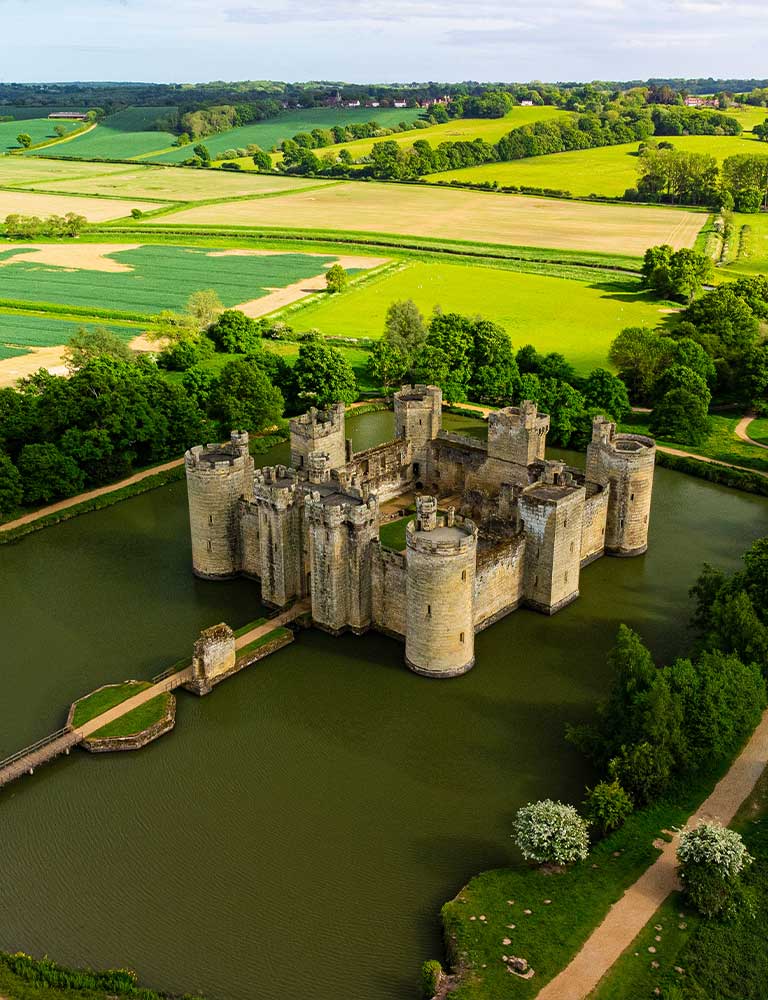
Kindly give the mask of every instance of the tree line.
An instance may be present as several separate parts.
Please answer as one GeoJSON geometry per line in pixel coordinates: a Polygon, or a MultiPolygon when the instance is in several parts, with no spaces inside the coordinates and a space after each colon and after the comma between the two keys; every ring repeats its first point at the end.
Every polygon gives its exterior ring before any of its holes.
{"type": "Polygon", "coordinates": [[[676,150],[671,142],[644,142],[639,149],[638,178],[637,188],[627,190],[624,199],[711,206],[728,211],[734,209],[743,213],[755,213],[768,205],[768,154],[739,154],[726,158],[720,167],[712,154],[676,150]]]}

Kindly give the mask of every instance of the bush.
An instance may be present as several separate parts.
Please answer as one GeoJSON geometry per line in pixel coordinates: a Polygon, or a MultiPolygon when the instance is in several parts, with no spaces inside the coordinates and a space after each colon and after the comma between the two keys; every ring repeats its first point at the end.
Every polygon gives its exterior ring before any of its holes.
{"type": "Polygon", "coordinates": [[[610,760],[608,770],[612,780],[617,781],[630,792],[635,800],[642,803],[647,803],[658,797],[669,782],[672,765],[669,753],[664,749],[645,741],[632,746],[622,746],[619,754],[610,760]]]}
{"type": "Polygon", "coordinates": [[[212,341],[207,337],[201,337],[199,341],[184,339],[170,345],[163,350],[157,359],[158,366],[164,370],[173,371],[186,371],[212,355],[214,348],[212,341]]]}
{"type": "Polygon", "coordinates": [[[588,823],[598,829],[601,834],[605,835],[621,826],[633,810],[633,803],[631,798],[615,778],[612,782],[601,782],[592,789],[587,788],[584,806],[584,813],[588,823]]]}
{"type": "Polygon", "coordinates": [[[548,799],[526,805],[518,810],[514,824],[516,844],[526,859],[540,864],[549,863],[563,865],[587,858],[589,841],[586,823],[573,806],[548,799]]]}
{"type": "Polygon", "coordinates": [[[677,851],[678,873],[684,890],[693,905],[705,916],[729,915],[741,891],[741,873],[753,860],[738,833],[717,823],[701,822],[696,828],[682,831],[677,851]]]}
{"type": "Polygon", "coordinates": [[[425,1000],[431,1000],[435,995],[440,985],[443,975],[443,970],[440,962],[436,960],[428,960],[423,963],[421,973],[422,993],[425,1000]]]}

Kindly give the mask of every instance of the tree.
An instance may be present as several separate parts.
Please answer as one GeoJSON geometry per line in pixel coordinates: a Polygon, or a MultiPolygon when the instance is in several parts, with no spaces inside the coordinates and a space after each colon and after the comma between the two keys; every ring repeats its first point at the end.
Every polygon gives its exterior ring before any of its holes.
{"type": "Polygon", "coordinates": [[[188,298],[185,312],[193,321],[198,330],[208,330],[214,323],[223,311],[224,307],[217,292],[211,288],[192,293],[188,298]]]}
{"type": "Polygon", "coordinates": [[[654,331],[644,327],[630,327],[622,330],[612,343],[609,352],[609,358],[618,369],[620,378],[627,386],[631,398],[640,402],[647,402],[650,398],[653,386],[659,373],[668,360],[673,344],[669,338],[661,337],[654,331]]]}
{"type": "Polygon", "coordinates": [[[252,154],[252,160],[254,164],[259,172],[270,172],[274,169],[270,155],[262,149],[257,147],[252,154]]]}
{"type": "Polygon", "coordinates": [[[64,353],[65,363],[70,372],[75,371],[83,367],[92,359],[103,355],[127,362],[133,360],[134,354],[124,341],[105,327],[101,326],[91,327],[80,327],[67,343],[64,353]]]}
{"type": "Polygon", "coordinates": [[[683,889],[691,903],[705,916],[711,917],[721,914],[729,916],[741,889],[741,874],[754,860],[749,854],[739,833],[714,822],[700,822],[695,828],[682,831],[677,849],[678,873],[683,889]]]}
{"type": "Polygon", "coordinates": [[[367,369],[372,378],[381,384],[385,389],[402,384],[408,371],[408,358],[402,349],[391,345],[388,341],[382,338],[375,344],[370,353],[367,363],[367,369]]]}
{"type": "Polygon", "coordinates": [[[622,380],[602,368],[596,368],[590,373],[583,386],[582,390],[587,407],[600,409],[608,416],[617,421],[623,421],[631,411],[631,406],[626,386],[622,380]]]}
{"type": "Polygon", "coordinates": [[[185,371],[182,381],[184,390],[197,404],[202,409],[207,409],[211,397],[218,381],[217,376],[209,370],[199,365],[194,365],[185,371]]]}
{"type": "Polygon", "coordinates": [[[311,405],[323,406],[339,401],[348,404],[357,399],[358,389],[355,374],[343,354],[337,349],[328,345],[318,338],[314,338],[301,344],[297,361],[293,367],[296,389],[296,404],[305,409],[311,405]]]}
{"type": "Polygon", "coordinates": [[[67,131],[65,126],[61,124],[54,125],[54,132],[59,138],[63,138],[66,135],[67,131]]]}
{"type": "Polygon", "coordinates": [[[226,434],[233,429],[258,431],[274,426],[282,416],[284,405],[283,395],[273,386],[262,369],[249,358],[240,358],[230,362],[223,368],[220,376],[211,393],[210,404],[211,413],[219,422],[222,434],[226,434]]]}
{"type": "Polygon", "coordinates": [[[503,327],[486,320],[478,319],[472,324],[471,332],[473,339],[471,386],[473,398],[482,403],[493,405],[509,405],[520,391],[520,375],[510,339],[503,327]]]}
{"type": "Polygon", "coordinates": [[[326,281],[327,289],[330,294],[340,293],[346,289],[349,283],[349,277],[343,266],[337,263],[331,266],[326,273],[326,281]]]}
{"type": "Polygon", "coordinates": [[[541,864],[565,865],[587,858],[589,841],[586,824],[573,806],[547,799],[526,805],[518,810],[514,824],[514,836],[516,844],[526,859],[541,864]]]}
{"type": "Polygon", "coordinates": [[[16,510],[21,504],[23,497],[22,479],[19,471],[8,456],[0,452],[0,515],[6,515],[16,510]]]}
{"type": "Polygon", "coordinates": [[[707,403],[701,396],[687,388],[675,388],[665,394],[655,405],[649,423],[650,431],[655,437],[691,445],[701,444],[710,433],[710,424],[707,403]]]}
{"type": "Polygon", "coordinates": [[[211,158],[210,153],[207,146],[201,143],[194,146],[193,151],[195,155],[200,161],[202,166],[210,166],[211,158]]]}
{"type": "Polygon", "coordinates": [[[600,782],[591,789],[587,788],[584,806],[584,814],[588,823],[596,828],[601,834],[605,835],[621,826],[633,810],[633,803],[631,798],[621,786],[618,781],[600,782]]]}
{"type": "Polygon", "coordinates": [[[654,386],[654,395],[657,399],[661,399],[669,392],[675,389],[683,389],[701,400],[706,409],[711,401],[711,394],[705,380],[691,369],[682,364],[671,364],[661,372],[654,386]]]}
{"type": "Polygon", "coordinates": [[[261,334],[259,325],[257,321],[247,316],[240,310],[229,309],[222,312],[215,323],[210,329],[210,336],[220,351],[227,353],[249,354],[259,349],[261,345],[261,334]]]}
{"type": "Polygon", "coordinates": [[[27,133],[20,133],[17,137],[17,143],[24,148],[29,148],[32,144],[32,137],[27,133]]]}
{"type": "Polygon", "coordinates": [[[665,748],[653,745],[647,740],[634,745],[622,746],[618,754],[609,761],[608,772],[612,780],[617,781],[629,792],[636,801],[644,804],[652,801],[661,794],[669,782],[673,763],[670,754],[665,748]]]}
{"type": "Polygon", "coordinates": [[[80,492],[83,486],[83,474],[74,460],[63,453],[52,443],[26,444],[21,452],[18,463],[18,469],[21,475],[25,503],[32,504],[47,502],[62,496],[67,496],[80,492]]]}
{"type": "Polygon", "coordinates": [[[670,282],[673,295],[689,304],[701,293],[704,284],[711,281],[714,276],[714,267],[712,259],[708,254],[688,248],[682,248],[673,254],[670,263],[670,282]]]}
{"type": "Polygon", "coordinates": [[[401,351],[408,360],[409,365],[428,337],[424,318],[413,299],[392,301],[387,310],[383,338],[392,347],[401,351]]]}

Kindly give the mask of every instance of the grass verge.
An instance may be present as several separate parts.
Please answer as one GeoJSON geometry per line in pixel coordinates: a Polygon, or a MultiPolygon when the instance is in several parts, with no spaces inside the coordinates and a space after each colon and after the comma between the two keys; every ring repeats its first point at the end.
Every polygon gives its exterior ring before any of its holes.
{"type": "Polygon", "coordinates": [[[262,647],[276,640],[292,636],[291,630],[281,626],[241,648],[237,652],[237,659],[239,660],[262,647]]]}
{"type": "Polygon", "coordinates": [[[149,681],[127,681],[121,684],[105,687],[92,693],[77,701],[71,724],[76,728],[83,725],[103,713],[111,709],[151,686],[149,681]]]}
{"type": "Polygon", "coordinates": [[[134,709],[92,734],[91,739],[110,739],[130,736],[140,733],[159,722],[165,717],[169,701],[172,695],[165,693],[156,696],[146,703],[134,709]]]}

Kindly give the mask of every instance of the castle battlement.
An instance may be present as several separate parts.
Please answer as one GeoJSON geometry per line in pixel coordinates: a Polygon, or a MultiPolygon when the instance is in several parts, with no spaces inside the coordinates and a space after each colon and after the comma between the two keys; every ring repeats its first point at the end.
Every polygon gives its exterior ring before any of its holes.
{"type": "Polygon", "coordinates": [[[642,435],[617,433],[615,423],[601,416],[594,421],[585,472],[544,456],[550,418],[529,401],[490,413],[487,440],[442,431],[442,392],[437,386],[404,386],[394,396],[396,438],[356,454],[344,437],[344,405],[315,409],[291,421],[291,463],[254,471],[246,434],[234,432],[228,442],[194,447],[186,455],[194,572],[212,579],[242,574],[260,580],[262,600],[275,608],[308,598],[314,625],[335,634],[372,628],[405,641],[405,661],[413,671],[433,678],[461,675],[474,665],[474,633],[523,605],[549,616],[579,597],[581,569],[604,554],[631,556],[646,551],[656,443],[642,435]],[[401,520],[405,528],[380,536],[382,518],[378,503],[387,504],[387,523],[398,507],[408,509],[416,492],[416,518],[401,520]]]}

